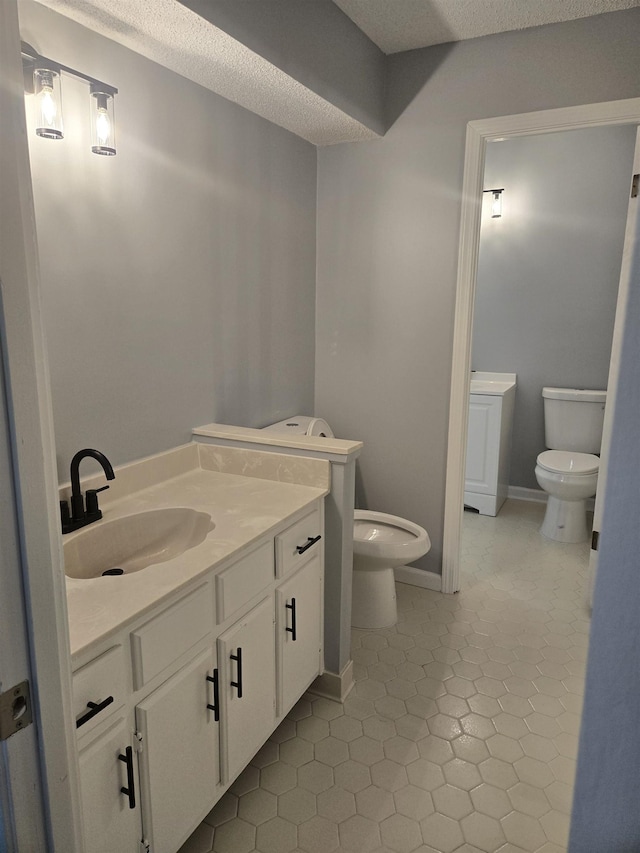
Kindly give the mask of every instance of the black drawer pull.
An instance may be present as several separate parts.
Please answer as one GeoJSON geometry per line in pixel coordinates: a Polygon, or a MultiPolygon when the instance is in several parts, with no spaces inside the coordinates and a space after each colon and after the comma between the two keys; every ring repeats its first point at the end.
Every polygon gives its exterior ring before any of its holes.
{"type": "Polygon", "coordinates": [[[128,797],[130,809],[135,809],[135,803],[134,771],[133,764],[133,750],[131,746],[127,746],[125,751],[125,755],[120,754],[118,757],[121,761],[125,762],[127,769],[127,787],[121,787],[120,792],[128,797]]]}
{"type": "Polygon", "coordinates": [[[219,711],[219,691],[218,670],[216,667],[213,671],[213,676],[206,675],[206,681],[213,683],[213,704],[207,704],[207,708],[214,713],[214,719],[216,722],[220,720],[219,711]]]}
{"type": "Polygon", "coordinates": [[[237,662],[237,681],[231,681],[229,684],[237,689],[237,697],[241,699],[243,694],[242,679],[242,651],[241,647],[238,647],[236,655],[232,654],[230,655],[230,659],[237,662]]]}
{"type": "Polygon", "coordinates": [[[296,628],[296,601],[295,597],[291,597],[291,604],[285,604],[285,609],[291,610],[291,627],[285,627],[285,632],[288,632],[292,634],[292,641],[296,641],[297,637],[296,628]]]}
{"type": "Polygon", "coordinates": [[[319,535],[315,537],[309,537],[306,544],[302,546],[296,546],[296,551],[297,549],[298,554],[302,554],[310,548],[323,537],[319,535]]]}
{"type": "Polygon", "coordinates": [[[113,696],[108,696],[106,699],[99,703],[91,702],[87,702],[87,706],[90,710],[86,712],[76,720],[76,728],[80,727],[86,723],[114,701],[113,696]]]}

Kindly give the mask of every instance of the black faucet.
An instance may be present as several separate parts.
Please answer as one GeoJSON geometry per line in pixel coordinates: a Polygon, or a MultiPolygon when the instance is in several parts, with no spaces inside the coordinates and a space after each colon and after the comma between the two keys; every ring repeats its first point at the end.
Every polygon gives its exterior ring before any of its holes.
{"type": "Polygon", "coordinates": [[[90,457],[98,461],[103,469],[107,480],[113,480],[115,475],[111,464],[105,455],[98,450],[87,448],[76,453],[71,461],[70,474],[72,488],[71,501],[71,513],[67,501],[60,501],[62,528],[62,534],[71,532],[98,520],[103,516],[99,508],[97,494],[110,487],[106,485],[99,489],[86,490],[86,508],[84,497],[81,491],[79,471],[80,462],[86,457],[90,457]]]}

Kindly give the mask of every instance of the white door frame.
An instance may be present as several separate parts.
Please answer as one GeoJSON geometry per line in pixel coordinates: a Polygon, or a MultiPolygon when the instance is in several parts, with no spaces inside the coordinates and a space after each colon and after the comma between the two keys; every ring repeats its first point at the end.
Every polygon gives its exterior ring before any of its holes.
{"type": "MultiPolygon", "coordinates": [[[[34,730],[38,738],[45,818],[45,827],[36,846],[18,837],[18,850],[52,850],[79,853],[83,848],[74,719],[71,695],[71,672],[65,586],[59,516],[57,476],[48,367],[41,314],[37,242],[25,118],[24,93],[17,0],[1,0],[0,5],[0,221],[0,268],[3,314],[2,338],[13,473],[15,481],[15,509],[22,567],[0,566],[0,582],[10,568],[21,568],[31,666],[31,694],[34,701],[34,730]]],[[[39,818],[28,811],[36,787],[33,780],[15,777],[9,781],[15,827],[39,818]]],[[[23,732],[18,732],[7,741],[15,755],[21,746],[23,732]]],[[[4,654],[11,655],[20,638],[9,640],[4,654]]],[[[5,606],[23,607],[20,598],[3,602],[5,606]]],[[[3,597],[12,594],[3,584],[3,597]]]]}
{"type": "Polygon", "coordinates": [[[486,141],[601,126],[640,123],[640,98],[636,98],[473,121],[467,127],[461,214],[461,228],[459,248],[452,363],[445,500],[442,576],[442,592],[453,593],[459,589],[461,528],[464,498],[464,486],[471,362],[471,342],[480,233],[485,151],[486,141]]]}

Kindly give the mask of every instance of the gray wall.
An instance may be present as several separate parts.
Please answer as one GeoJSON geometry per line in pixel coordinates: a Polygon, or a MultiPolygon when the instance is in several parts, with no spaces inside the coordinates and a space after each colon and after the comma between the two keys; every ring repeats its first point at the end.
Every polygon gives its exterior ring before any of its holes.
{"type": "Polygon", "coordinates": [[[119,87],[116,109],[118,155],[111,158],[92,155],[88,145],[88,87],[70,77],[64,79],[65,140],[52,142],[29,134],[41,266],[43,303],[50,360],[59,475],[67,480],[70,456],[81,447],[96,446],[118,464],[189,440],[192,427],[212,420],[256,427],[298,411],[310,411],[313,405],[316,163],[314,146],[202,88],[30,1],[20,6],[22,36],[44,54],[119,87]]]}
{"type": "Polygon", "coordinates": [[[362,499],[371,507],[411,518],[428,529],[434,546],[420,565],[440,572],[454,307],[465,130],[471,119],[640,96],[640,67],[637,60],[640,9],[389,56],[389,114],[399,117],[382,140],[352,146],[335,146],[319,150],[316,397],[316,413],[329,419],[338,435],[365,440],[361,461],[362,499]]]}
{"type": "Polygon", "coordinates": [[[640,810],[638,806],[638,770],[640,762],[640,668],[638,664],[640,644],[640,593],[639,570],[640,538],[638,487],[640,476],[640,433],[637,428],[640,409],[640,385],[638,378],[640,359],[640,223],[639,219],[629,297],[607,478],[606,497],[590,641],[569,851],[573,853],[631,853],[640,849],[640,810]]]}
{"type": "Polygon", "coordinates": [[[384,111],[384,83],[385,55],[338,7],[332,0],[269,0],[215,0],[179,0],[186,6],[294,78],[306,87],[376,132],[382,134],[387,128],[384,111]]]}
{"type": "Polygon", "coordinates": [[[514,139],[487,146],[484,187],[504,187],[502,218],[491,219],[488,194],[483,211],[473,333],[472,369],[517,373],[518,381],[515,410],[510,476],[511,485],[538,488],[534,473],[536,456],[545,448],[542,386],[606,388],[635,142],[635,127],[606,127],[514,139]]]}

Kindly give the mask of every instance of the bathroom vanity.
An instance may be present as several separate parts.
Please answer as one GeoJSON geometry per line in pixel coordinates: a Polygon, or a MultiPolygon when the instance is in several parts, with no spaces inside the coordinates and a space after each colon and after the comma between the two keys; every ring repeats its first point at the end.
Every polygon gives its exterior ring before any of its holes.
{"type": "MultiPolygon", "coordinates": [[[[272,733],[287,712],[323,670],[324,495],[328,492],[328,463],[278,459],[274,465],[264,453],[252,476],[211,470],[221,463],[208,448],[193,444],[116,471],[115,491],[120,480],[120,494],[103,501],[104,523],[112,523],[168,507],[186,507],[209,514],[214,527],[203,541],[173,558],[121,576],[67,578],[73,669],[73,700],[76,719],[86,853],[140,853],[175,853],[272,733]]],[[[230,448],[224,462],[227,472],[233,452],[230,448]]]]}
{"type": "Polygon", "coordinates": [[[516,385],[516,374],[480,372],[474,371],[471,377],[466,461],[464,505],[478,510],[481,514],[496,516],[507,496],[509,480],[509,463],[516,385]]]}

